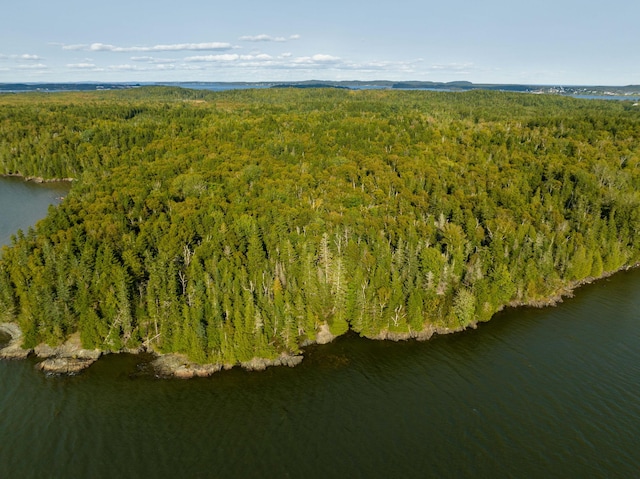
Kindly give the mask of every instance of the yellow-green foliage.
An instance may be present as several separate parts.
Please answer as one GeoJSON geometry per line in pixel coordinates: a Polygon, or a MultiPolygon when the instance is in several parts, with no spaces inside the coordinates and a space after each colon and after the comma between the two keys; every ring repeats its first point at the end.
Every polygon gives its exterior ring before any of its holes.
{"type": "Polygon", "coordinates": [[[0,172],[47,177],[76,177],[71,194],[33,231],[17,237],[0,259],[0,314],[20,322],[28,345],[59,342],[78,329],[86,346],[115,350],[143,344],[163,351],[182,351],[197,361],[232,362],[296,351],[305,340],[314,339],[325,322],[335,334],[350,328],[365,335],[417,331],[432,323],[456,328],[486,319],[508,302],[541,300],[565,285],[639,260],[640,110],[626,102],[607,102],[495,92],[443,93],[407,91],[255,90],[214,93],[167,88],[141,88],[132,91],[0,96],[0,172]]]}

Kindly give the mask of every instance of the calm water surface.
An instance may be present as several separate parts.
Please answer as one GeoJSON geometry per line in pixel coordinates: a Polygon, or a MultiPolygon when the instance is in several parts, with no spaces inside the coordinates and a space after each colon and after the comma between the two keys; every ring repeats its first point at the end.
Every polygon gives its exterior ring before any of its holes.
{"type": "MultiPolygon", "coordinates": [[[[475,330],[422,343],[374,342],[350,336],[328,345],[308,348],[302,365],[295,368],[271,368],[264,372],[226,371],[209,378],[185,381],[156,379],[147,372],[145,357],[114,355],[102,359],[76,377],[47,377],[34,369],[35,360],[0,362],[0,477],[172,478],[176,477],[229,478],[423,477],[528,478],[638,477],[640,462],[640,270],[633,270],[585,287],[557,308],[508,310],[475,330]]],[[[59,194],[43,187],[43,196],[32,197],[33,186],[0,179],[1,223],[5,229],[7,211],[30,203],[36,219],[59,194]]]]}
{"type": "Polygon", "coordinates": [[[58,203],[69,192],[70,184],[65,182],[55,183],[39,184],[31,182],[26,182],[19,178],[8,178],[0,177],[0,246],[10,244],[12,235],[16,233],[18,229],[26,230],[40,219],[46,216],[49,205],[58,203]]]}

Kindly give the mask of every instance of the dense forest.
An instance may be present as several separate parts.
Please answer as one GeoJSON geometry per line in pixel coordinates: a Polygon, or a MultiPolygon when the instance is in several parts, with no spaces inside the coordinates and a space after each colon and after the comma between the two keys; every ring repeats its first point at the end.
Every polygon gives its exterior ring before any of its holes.
{"type": "Polygon", "coordinates": [[[612,102],[500,92],[348,91],[333,89],[282,89],[206,92],[167,87],[146,87],[124,91],[0,95],[0,173],[49,178],[75,178],[70,194],[30,231],[17,233],[0,258],[0,321],[16,321],[24,332],[25,348],[44,342],[55,346],[79,330],[84,347],[113,351],[143,347],[160,352],[183,352],[194,362],[227,364],[297,352],[327,326],[335,336],[350,329],[366,337],[409,337],[434,328],[458,330],[486,320],[506,305],[542,302],[568,286],[638,262],[640,254],[640,108],[629,102],[612,102]]]}

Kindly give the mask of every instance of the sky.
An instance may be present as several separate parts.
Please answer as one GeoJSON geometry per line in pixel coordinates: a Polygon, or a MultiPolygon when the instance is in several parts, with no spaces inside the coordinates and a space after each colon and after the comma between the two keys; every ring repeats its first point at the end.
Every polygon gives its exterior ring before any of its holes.
{"type": "Polygon", "coordinates": [[[612,0],[606,2],[563,0],[524,2],[500,0],[416,1],[412,0],[378,1],[327,0],[307,2],[300,0],[257,1],[253,0],[202,1],[132,0],[87,1],[67,0],[12,0],[0,10],[0,82],[69,82],[92,81],[108,82],[368,80],[470,81],[476,83],[514,83],[544,85],[640,85],[640,1],[612,0]]]}

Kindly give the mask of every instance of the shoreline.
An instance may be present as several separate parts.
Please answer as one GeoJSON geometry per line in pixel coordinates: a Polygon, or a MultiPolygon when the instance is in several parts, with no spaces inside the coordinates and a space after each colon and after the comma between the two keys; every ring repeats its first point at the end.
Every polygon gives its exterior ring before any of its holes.
{"type": "MultiPolygon", "coordinates": [[[[190,361],[185,354],[177,353],[162,354],[144,347],[133,350],[125,350],[114,352],[107,352],[99,350],[89,350],[82,348],[79,332],[74,333],[61,345],[55,348],[45,344],[41,344],[32,349],[22,349],[22,332],[17,324],[12,322],[0,322],[0,332],[7,334],[11,339],[5,346],[0,348],[0,360],[25,359],[33,355],[42,360],[36,364],[36,368],[50,375],[75,375],[87,368],[104,355],[121,353],[150,354],[156,357],[149,363],[155,377],[166,379],[172,378],[187,379],[198,377],[208,377],[219,371],[240,367],[249,371],[262,371],[271,366],[284,366],[295,367],[303,361],[303,354],[292,354],[284,352],[274,359],[254,357],[249,361],[225,364],[218,363],[200,364],[190,361]]],[[[574,291],[582,286],[610,277],[617,273],[639,268],[640,262],[623,266],[614,271],[606,272],[599,277],[588,277],[578,281],[573,281],[545,300],[534,300],[527,302],[513,301],[500,308],[497,312],[510,308],[532,307],[537,308],[552,307],[562,303],[564,299],[573,297],[574,291]]],[[[465,327],[448,328],[427,323],[421,331],[395,332],[381,330],[377,335],[360,335],[371,340],[389,340],[397,342],[409,340],[426,341],[437,335],[453,334],[468,329],[476,329],[478,323],[475,321],[465,327]]],[[[331,333],[328,326],[325,322],[320,327],[315,341],[305,341],[300,347],[304,347],[314,344],[326,344],[338,338],[331,333]]]]}
{"type": "Polygon", "coordinates": [[[71,183],[77,180],[76,178],[46,178],[34,176],[27,176],[20,173],[4,173],[0,174],[0,178],[17,178],[27,182],[31,182],[40,184],[45,183],[60,183],[64,182],[71,183]]]}
{"type": "Polygon", "coordinates": [[[624,271],[640,268],[640,261],[630,265],[626,265],[612,271],[604,272],[598,277],[587,277],[580,280],[572,281],[547,299],[535,300],[526,302],[520,301],[513,301],[507,304],[498,311],[508,308],[519,308],[523,307],[542,308],[556,306],[563,302],[564,298],[573,298],[575,290],[581,287],[607,278],[624,271]]]}

